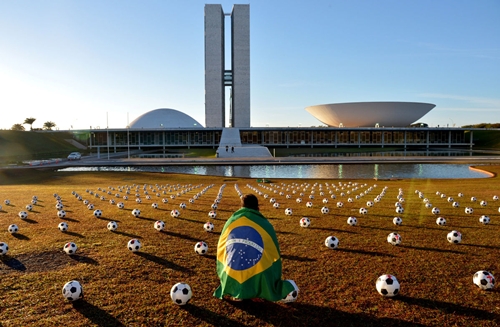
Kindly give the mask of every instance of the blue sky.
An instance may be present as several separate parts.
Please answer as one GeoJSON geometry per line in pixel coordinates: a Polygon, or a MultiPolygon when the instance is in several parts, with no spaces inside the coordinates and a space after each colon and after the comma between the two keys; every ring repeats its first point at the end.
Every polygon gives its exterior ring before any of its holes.
{"type": "MultiPolygon", "coordinates": [[[[307,106],[328,103],[367,101],[409,101],[434,103],[437,107],[421,119],[433,126],[457,126],[485,122],[500,122],[500,0],[390,0],[266,1],[247,1],[250,5],[251,50],[251,126],[317,126],[322,124],[303,109],[307,106]]],[[[32,127],[41,127],[45,121],[53,121],[61,129],[99,127],[122,128],[141,114],[157,108],[173,108],[184,112],[204,124],[204,1],[190,0],[148,0],[144,1],[114,0],[53,0],[35,1],[0,1],[0,129],[7,129],[29,117],[37,119],[32,127]]],[[[215,1],[222,4],[225,11],[230,12],[235,2],[215,1]]]]}

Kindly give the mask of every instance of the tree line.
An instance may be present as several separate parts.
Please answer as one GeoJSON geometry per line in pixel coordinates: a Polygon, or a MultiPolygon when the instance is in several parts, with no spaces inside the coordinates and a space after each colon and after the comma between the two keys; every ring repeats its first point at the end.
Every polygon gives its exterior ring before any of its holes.
{"type": "MultiPolygon", "coordinates": [[[[14,124],[11,128],[11,130],[20,131],[24,131],[26,130],[24,126],[22,125],[30,125],[30,129],[32,132],[33,128],[33,124],[36,120],[36,118],[30,117],[31,118],[26,118],[22,124],[14,124]]],[[[48,121],[43,124],[43,130],[52,130],[56,125],[53,121],[48,121]]]]}

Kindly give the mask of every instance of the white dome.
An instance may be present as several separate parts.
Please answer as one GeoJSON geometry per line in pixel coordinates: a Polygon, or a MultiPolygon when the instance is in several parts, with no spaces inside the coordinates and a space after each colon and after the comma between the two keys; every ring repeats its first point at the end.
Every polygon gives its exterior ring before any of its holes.
{"type": "Polygon", "coordinates": [[[381,128],[382,126],[389,127],[402,127],[407,126],[419,119],[435,107],[435,104],[410,102],[356,102],[354,103],[344,103],[317,105],[305,108],[309,113],[322,122],[329,126],[337,127],[341,124],[345,127],[374,127],[377,123],[381,128]]]}
{"type": "Polygon", "coordinates": [[[167,129],[178,128],[204,128],[201,124],[194,119],[188,115],[175,109],[162,108],[150,111],[140,116],[131,122],[130,128],[135,129],[141,128],[144,129],[167,128],[167,129]]]}

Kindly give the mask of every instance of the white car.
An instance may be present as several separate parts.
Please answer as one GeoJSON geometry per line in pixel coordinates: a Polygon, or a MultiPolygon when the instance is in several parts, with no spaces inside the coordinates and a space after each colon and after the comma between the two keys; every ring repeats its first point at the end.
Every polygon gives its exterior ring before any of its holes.
{"type": "Polygon", "coordinates": [[[69,154],[67,158],[69,160],[80,160],[81,158],[81,153],[77,152],[73,152],[69,154]]]}

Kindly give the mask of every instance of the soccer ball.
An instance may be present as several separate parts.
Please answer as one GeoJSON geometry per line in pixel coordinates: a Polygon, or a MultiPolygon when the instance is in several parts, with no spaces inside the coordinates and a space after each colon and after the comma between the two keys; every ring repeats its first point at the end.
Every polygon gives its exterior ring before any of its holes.
{"type": "Polygon", "coordinates": [[[94,216],[97,217],[101,217],[102,215],[102,211],[98,209],[96,209],[93,213],[94,216]]]}
{"type": "Polygon", "coordinates": [[[274,204],[276,202],[275,198],[270,198],[269,202],[272,204],[274,204]]]}
{"type": "Polygon", "coordinates": [[[178,305],[184,305],[188,303],[192,296],[192,292],[191,288],[188,284],[184,283],[177,283],[171,288],[170,295],[173,302],[178,305]]]}
{"type": "Polygon", "coordinates": [[[328,199],[326,198],[325,198],[322,200],[323,204],[327,204],[328,203],[328,199]]]}
{"type": "Polygon", "coordinates": [[[164,230],[165,226],[165,225],[164,221],[159,220],[154,223],[154,227],[157,231],[161,231],[164,230]]]}
{"type": "Polygon", "coordinates": [[[59,210],[57,213],[57,216],[60,218],[65,218],[66,214],[67,213],[63,210],[59,210]]]}
{"type": "Polygon", "coordinates": [[[302,217],[300,220],[299,225],[300,223],[300,227],[304,227],[306,228],[310,226],[310,219],[306,217],[302,217]]]}
{"type": "Polygon", "coordinates": [[[117,206],[119,209],[123,209],[124,207],[124,203],[123,202],[119,202],[118,201],[117,206]]]}
{"type": "Polygon", "coordinates": [[[299,289],[296,284],[293,280],[285,280],[292,284],[294,288],[294,290],[292,291],[279,302],[284,303],[286,303],[295,302],[297,299],[299,291],[299,289]]]}
{"type": "Polygon", "coordinates": [[[393,232],[388,235],[387,238],[388,243],[389,243],[396,246],[400,244],[402,240],[401,236],[397,233],[393,232]]]}
{"type": "Polygon", "coordinates": [[[291,208],[286,208],[285,211],[285,215],[290,216],[291,216],[293,212],[291,208]]]}
{"type": "Polygon", "coordinates": [[[57,210],[61,210],[64,206],[61,202],[57,202],[55,206],[55,207],[57,210]]]}
{"type": "Polygon", "coordinates": [[[436,220],[436,224],[440,225],[441,226],[447,225],[446,224],[446,219],[442,217],[438,217],[436,220]]]}
{"type": "Polygon", "coordinates": [[[321,209],[321,213],[324,214],[328,214],[329,212],[329,208],[325,206],[326,207],[322,207],[321,209]]]}
{"type": "Polygon", "coordinates": [[[65,299],[71,301],[75,301],[79,299],[83,298],[83,288],[79,282],[75,280],[72,280],[64,285],[62,289],[62,293],[65,299]]]}
{"type": "Polygon", "coordinates": [[[27,211],[31,211],[33,208],[34,207],[30,204],[28,204],[27,206],[26,204],[26,209],[27,211]]]}
{"type": "Polygon", "coordinates": [[[206,254],[208,250],[208,246],[206,242],[202,241],[195,243],[194,251],[198,254],[200,255],[204,255],[206,254]]]}
{"type": "Polygon", "coordinates": [[[27,218],[28,217],[28,213],[25,211],[20,211],[18,214],[19,218],[23,220],[27,218]]]}
{"type": "Polygon", "coordinates": [[[163,198],[162,201],[162,203],[166,204],[167,202],[168,204],[168,199],[167,198],[163,198]]]}
{"type": "Polygon", "coordinates": [[[496,195],[494,195],[493,198],[494,201],[498,201],[499,199],[500,198],[496,195]]]}
{"type": "Polygon", "coordinates": [[[115,231],[118,227],[118,224],[114,221],[109,221],[107,225],[107,229],[111,231],[115,231]]]}
{"type": "Polygon", "coordinates": [[[399,217],[394,217],[393,220],[394,225],[401,225],[402,223],[402,219],[399,217]]]}
{"type": "Polygon", "coordinates": [[[5,201],[4,199],[4,204],[6,205],[10,205],[10,200],[6,199],[5,201]]]}
{"type": "Polygon", "coordinates": [[[431,212],[435,215],[439,215],[440,213],[440,209],[436,207],[432,208],[431,212]]]}
{"type": "Polygon", "coordinates": [[[77,249],[77,245],[73,242],[69,242],[65,244],[63,248],[64,252],[69,255],[75,254],[77,249]]]}
{"type": "Polygon", "coordinates": [[[312,199],[310,200],[314,199],[314,195],[310,194],[312,195],[309,195],[309,199],[312,199]]]}
{"type": "Polygon", "coordinates": [[[179,206],[181,209],[185,209],[186,208],[186,204],[184,203],[180,203],[179,206]]]}
{"type": "Polygon", "coordinates": [[[367,209],[362,207],[362,208],[359,209],[359,213],[363,215],[365,215],[369,212],[368,211],[367,209]]]}
{"type": "Polygon", "coordinates": [[[5,255],[7,254],[5,253],[7,253],[9,249],[8,244],[4,242],[0,242],[0,256],[5,255]]]}
{"type": "Polygon", "coordinates": [[[432,207],[432,203],[428,202],[426,203],[425,204],[426,209],[427,208],[431,208],[432,207]]]}
{"type": "Polygon", "coordinates": [[[277,209],[281,206],[280,205],[278,202],[275,202],[273,205],[274,208],[277,209]]]}
{"type": "Polygon", "coordinates": [[[216,218],[217,214],[216,211],[213,210],[208,213],[209,218],[213,218],[212,219],[216,218]]]}
{"type": "Polygon", "coordinates": [[[396,295],[400,292],[400,285],[398,281],[395,276],[387,274],[388,275],[383,275],[379,277],[378,278],[376,282],[376,288],[379,293],[384,296],[388,297],[392,297],[396,295]]]}
{"type": "Polygon", "coordinates": [[[471,202],[476,202],[477,201],[476,197],[471,197],[471,202]]]}
{"type": "Polygon", "coordinates": [[[128,242],[127,246],[130,251],[135,252],[139,251],[142,245],[140,241],[137,239],[132,239],[128,242]]]}
{"type": "Polygon", "coordinates": [[[357,219],[354,217],[350,217],[347,219],[347,223],[351,226],[353,226],[357,225],[357,219]]]}
{"type": "Polygon", "coordinates": [[[8,231],[9,233],[14,234],[18,232],[18,230],[19,230],[17,225],[13,224],[11,224],[10,226],[9,224],[8,231]]]}
{"type": "Polygon", "coordinates": [[[63,222],[59,223],[58,227],[61,232],[66,232],[68,229],[68,224],[66,222],[63,222]]]}
{"type": "Polygon", "coordinates": [[[468,214],[472,214],[474,210],[472,209],[474,208],[468,207],[465,208],[465,213],[468,214]]]}
{"type": "Polygon", "coordinates": [[[217,203],[213,203],[211,206],[211,209],[216,210],[218,207],[217,203]]]}
{"type": "Polygon", "coordinates": [[[495,285],[495,278],[490,272],[486,271],[477,271],[473,276],[473,283],[478,287],[483,290],[492,290],[495,285]]]}
{"type": "Polygon", "coordinates": [[[481,206],[483,207],[487,206],[487,201],[482,200],[480,203],[481,206]]]}
{"type": "Polygon", "coordinates": [[[170,213],[172,217],[176,218],[180,216],[180,212],[178,210],[174,209],[170,211],[172,212],[170,213]]]}
{"type": "Polygon", "coordinates": [[[301,198],[297,198],[296,201],[296,203],[301,203],[302,201],[302,199],[301,198]]]}
{"type": "Polygon", "coordinates": [[[459,203],[457,202],[453,202],[452,205],[452,207],[457,208],[459,207],[459,203]]]}
{"type": "Polygon", "coordinates": [[[337,204],[336,204],[338,208],[342,208],[343,207],[343,203],[341,202],[337,202],[337,204]]]}
{"type": "Polygon", "coordinates": [[[138,209],[133,209],[132,212],[131,212],[134,217],[140,217],[141,211],[138,209]]]}
{"type": "Polygon", "coordinates": [[[490,223],[490,219],[489,216],[485,215],[483,215],[479,218],[479,222],[485,225],[490,223]]]}
{"type": "Polygon", "coordinates": [[[453,197],[448,197],[447,200],[449,203],[455,202],[454,201],[453,197]]]}
{"type": "Polygon", "coordinates": [[[142,203],[142,202],[141,198],[136,198],[135,202],[136,200],[136,203],[142,203]]]}
{"type": "Polygon", "coordinates": [[[309,201],[309,202],[306,203],[306,207],[308,208],[312,208],[313,204],[313,203],[309,201]]]}
{"type": "Polygon", "coordinates": [[[375,202],[369,201],[368,200],[366,204],[368,208],[369,207],[373,207],[374,203],[375,202]]]}
{"type": "Polygon", "coordinates": [[[404,208],[402,207],[396,207],[395,212],[399,214],[405,213],[404,212],[404,208]]]}
{"type": "Polygon", "coordinates": [[[328,236],[325,240],[325,246],[331,249],[335,249],[338,248],[339,242],[338,238],[337,238],[334,236],[328,236]]]}
{"type": "Polygon", "coordinates": [[[205,231],[210,232],[212,232],[214,229],[214,224],[210,222],[206,222],[203,227],[205,231]]]}
{"type": "Polygon", "coordinates": [[[115,200],[114,199],[110,199],[109,202],[112,206],[113,205],[115,204],[115,200]]]}
{"type": "Polygon", "coordinates": [[[460,232],[453,230],[447,234],[447,238],[450,243],[452,243],[457,244],[461,242],[462,236],[460,232]]]}
{"type": "Polygon", "coordinates": [[[156,203],[152,203],[151,205],[153,209],[157,209],[158,208],[158,204],[156,203]]]}

